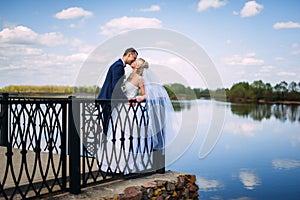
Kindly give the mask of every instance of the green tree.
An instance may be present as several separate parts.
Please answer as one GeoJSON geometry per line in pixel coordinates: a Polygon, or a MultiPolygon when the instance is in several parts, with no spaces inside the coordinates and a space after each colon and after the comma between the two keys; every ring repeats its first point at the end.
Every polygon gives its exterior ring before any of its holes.
{"type": "Polygon", "coordinates": [[[265,85],[264,96],[265,100],[269,101],[273,100],[273,88],[270,83],[266,83],[265,85]]]}
{"type": "Polygon", "coordinates": [[[295,82],[293,81],[289,84],[288,89],[288,95],[287,100],[293,100],[297,101],[300,100],[300,92],[297,91],[299,91],[298,86],[299,85],[295,82]]]}
{"type": "Polygon", "coordinates": [[[297,83],[293,81],[289,84],[288,89],[288,91],[291,92],[296,92],[297,90],[297,83]]]}
{"type": "Polygon", "coordinates": [[[249,84],[250,83],[244,82],[239,82],[241,83],[234,84],[228,92],[228,94],[227,95],[230,100],[251,100],[255,99],[255,97],[251,88],[249,84]]]}
{"type": "Polygon", "coordinates": [[[287,82],[285,81],[281,81],[280,83],[275,85],[274,89],[276,93],[276,99],[279,100],[284,100],[287,94],[288,90],[287,86],[288,86],[287,82]]]}
{"type": "Polygon", "coordinates": [[[262,80],[258,80],[260,81],[255,81],[251,84],[251,88],[250,89],[252,90],[253,94],[253,96],[255,99],[257,101],[264,98],[265,85],[262,80]]]}

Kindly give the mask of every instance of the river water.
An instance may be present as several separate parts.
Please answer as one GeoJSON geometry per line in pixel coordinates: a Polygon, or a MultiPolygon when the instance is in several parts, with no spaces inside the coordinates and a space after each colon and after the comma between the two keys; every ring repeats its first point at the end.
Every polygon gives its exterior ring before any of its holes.
{"type": "Polygon", "coordinates": [[[166,154],[167,165],[166,169],[181,172],[195,174],[198,182],[200,199],[300,199],[300,106],[294,105],[263,105],[237,104],[205,100],[179,102],[176,108],[177,114],[186,119],[181,125],[184,131],[180,131],[180,138],[177,142],[173,142],[173,146],[167,149],[166,154]],[[219,137],[211,151],[204,157],[200,156],[201,147],[210,129],[217,124],[212,122],[213,117],[219,113],[224,116],[218,123],[222,124],[219,137]],[[184,149],[179,145],[184,144],[184,149]],[[178,154],[178,149],[182,152],[178,154]]]}

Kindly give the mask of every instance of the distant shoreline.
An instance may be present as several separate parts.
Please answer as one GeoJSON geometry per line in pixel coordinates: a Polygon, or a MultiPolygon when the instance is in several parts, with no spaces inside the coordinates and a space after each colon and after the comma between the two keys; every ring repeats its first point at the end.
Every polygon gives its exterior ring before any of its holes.
{"type": "Polygon", "coordinates": [[[277,104],[294,105],[300,105],[300,101],[291,101],[287,100],[277,101],[272,101],[262,100],[264,99],[256,101],[255,101],[247,99],[234,99],[232,100],[228,100],[227,102],[235,103],[239,103],[256,104],[277,104]]]}
{"type": "MultiPolygon", "coordinates": [[[[218,101],[223,101],[235,103],[253,103],[257,104],[261,103],[272,104],[291,104],[300,105],[300,84],[293,81],[289,83],[283,81],[273,86],[269,83],[264,83],[261,79],[252,83],[242,82],[236,83],[230,88],[218,88],[214,90],[208,89],[194,88],[178,83],[167,84],[163,85],[171,100],[189,100],[205,98],[210,99],[214,99],[218,101]]],[[[101,90],[101,87],[96,85],[90,86],[66,86],[44,85],[40,86],[28,85],[10,85],[0,89],[0,92],[8,92],[15,96],[22,96],[28,98],[32,97],[41,98],[67,98],[70,96],[75,96],[78,98],[96,98],[101,90]]]]}
{"type": "MultiPolygon", "coordinates": [[[[10,93],[8,94],[12,97],[16,97],[35,98],[67,98],[71,96],[77,96],[73,93],[53,93],[39,92],[35,93],[31,92],[32,93],[10,93]]],[[[257,101],[257,102],[250,99],[237,98],[235,99],[227,100],[226,102],[232,103],[251,104],[275,104],[294,105],[300,105],[300,101],[291,101],[287,100],[279,101],[271,101],[261,100],[257,101]]],[[[80,96],[84,96],[86,98],[95,98],[95,94],[87,93],[82,93],[84,94],[80,94],[80,96]]],[[[192,99],[177,99],[177,101],[187,101],[196,100],[207,99],[211,99],[213,98],[209,98],[205,97],[206,98],[192,99]]],[[[215,100],[218,101],[223,101],[216,98],[215,100]]]]}

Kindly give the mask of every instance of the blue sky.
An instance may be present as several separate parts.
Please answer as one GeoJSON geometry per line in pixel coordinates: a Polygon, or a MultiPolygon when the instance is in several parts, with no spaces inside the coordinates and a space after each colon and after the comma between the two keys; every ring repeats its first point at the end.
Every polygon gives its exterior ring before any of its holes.
{"type": "MultiPolygon", "coordinates": [[[[74,85],[78,74],[84,62],[95,48],[121,32],[141,28],[155,28],[171,30],[179,33],[189,38],[202,47],[214,64],[222,80],[224,87],[230,87],[235,83],[242,81],[252,82],[258,79],[273,85],[284,80],[288,82],[294,81],[299,82],[300,78],[300,3],[296,0],[259,0],[255,1],[243,0],[190,0],[182,1],[160,0],[135,0],[123,2],[78,0],[74,1],[65,0],[55,1],[46,0],[42,1],[28,0],[5,0],[0,2],[0,87],[11,85],[74,85]]],[[[179,67],[183,62],[174,63],[174,58],[170,56],[165,58],[148,55],[147,59],[157,64],[161,62],[179,67]]],[[[194,87],[205,87],[205,76],[202,81],[197,79],[190,85],[194,87]]],[[[187,78],[193,78],[192,72],[187,78]]],[[[167,79],[172,81],[172,76],[167,79]]]]}

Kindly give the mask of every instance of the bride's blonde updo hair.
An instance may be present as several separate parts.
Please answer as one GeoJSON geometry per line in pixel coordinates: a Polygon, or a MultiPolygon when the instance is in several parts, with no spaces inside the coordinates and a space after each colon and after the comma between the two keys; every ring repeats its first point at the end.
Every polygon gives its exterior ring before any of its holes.
{"type": "Polygon", "coordinates": [[[138,58],[137,61],[138,67],[137,72],[140,76],[141,75],[143,74],[143,70],[149,68],[149,65],[147,61],[146,61],[142,58],[138,58]]]}

